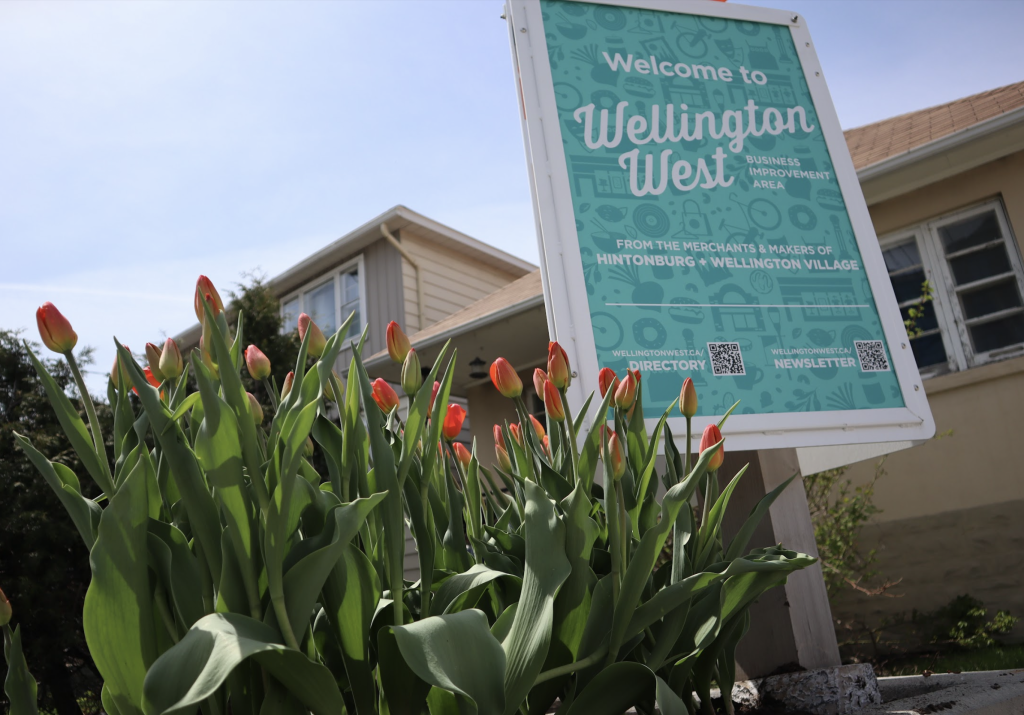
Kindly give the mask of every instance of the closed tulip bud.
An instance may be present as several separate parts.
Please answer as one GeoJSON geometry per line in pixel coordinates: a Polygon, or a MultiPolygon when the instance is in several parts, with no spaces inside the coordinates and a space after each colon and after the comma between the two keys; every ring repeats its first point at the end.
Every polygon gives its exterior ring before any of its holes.
{"type": "MultiPolygon", "coordinates": [[[[323,386],[324,395],[330,400],[337,403],[340,402],[341,397],[336,397],[332,382],[329,379],[323,386]]],[[[339,385],[339,389],[344,389],[344,384],[341,378],[336,371],[332,370],[332,375],[339,385]]]]}
{"type": "Polygon", "coordinates": [[[543,388],[543,396],[545,408],[548,418],[557,422],[561,422],[565,420],[565,415],[560,393],[551,381],[546,381],[543,388]]]}
{"type": "Polygon", "coordinates": [[[542,401],[544,398],[544,385],[548,380],[547,372],[540,368],[536,368],[533,374],[533,382],[536,394],[542,401]]]}
{"type": "Polygon", "coordinates": [[[500,394],[507,398],[514,398],[519,397],[522,393],[522,382],[518,375],[511,365],[506,359],[500,357],[493,362],[490,368],[490,376],[493,384],[500,394]]]}
{"type": "Polygon", "coordinates": [[[290,392],[292,388],[295,375],[293,371],[290,371],[286,376],[283,383],[281,391],[281,398],[282,400],[287,397],[290,392]]]}
{"type": "Polygon", "coordinates": [[[680,392],[679,405],[680,412],[687,418],[691,418],[696,415],[698,407],[698,400],[695,387],[691,378],[687,377],[684,381],[680,392]]]}
{"type": "Polygon", "coordinates": [[[520,447],[523,447],[524,445],[522,433],[522,428],[520,424],[516,423],[511,424],[509,429],[511,434],[513,438],[520,447]]]}
{"type": "Polygon", "coordinates": [[[394,362],[398,364],[404,364],[406,358],[408,353],[411,349],[410,341],[400,327],[395,321],[391,321],[386,328],[386,343],[389,355],[394,362]]]}
{"type": "MultiPolygon", "coordinates": [[[[700,443],[699,451],[702,454],[708,449],[722,441],[722,435],[716,424],[712,423],[705,428],[700,443]]],[[[724,443],[709,461],[707,469],[712,472],[718,470],[721,466],[724,460],[724,443]]]]}
{"type": "Polygon", "coordinates": [[[378,378],[373,382],[372,389],[372,396],[374,400],[379,407],[385,414],[389,414],[399,406],[399,399],[397,394],[390,385],[382,378],[378,378]]]}
{"type": "Polygon", "coordinates": [[[13,609],[11,604],[2,590],[0,588],[0,627],[6,626],[11,620],[13,613],[13,609]]]}
{"type": "Polygon", "coordinates": [[[511,462],[507,451],[503,446],[495,444],[495,450],[499,466],[504,472],[511,472],[512,468],[511,462]]]}
{"type": "Polygon", "coordinates": [[[78,337],[69,322],[51,302],[47,301],[37,309],[36,315],[38,328],[42,342],[49,349],[54,352],[63,354],[69,352],[76,346],[78,337]]]}
{"type": "Polygon", "coordinates": [[[543,450],[548,457],[551,457],[549,436],[545,435],[542,441],[542,446],[543,450]]]}
{"type": "Polygon", "coordinates": [[[151,372],[158,380],[163,381],[164,377],[162,372],[159,368],[159,364],[161,355],[161,351],[159,347],[152,343],[145,343],[145,351],[151,372]]]}
{"type": "Polygon", "coordinates": [[[201,337],[199,343],[199,348],[202,362],[210,372],[213,377],[215,378],[219,377],[219,370],[218,365],[214,362],[210,351],[204,347],[205,341],[203,337],[201,337]]]}
{"type": "Polygon", "coordinates": [[[620,381],[615,372],[610,368],[605,367],[600,370],[598,377],[600,392],[603,399],[610,389],[614,397],[616,390],[620,383],[620,381]]]}
{"type": "Polygon", "coordinates": [[[637,390],[637,381],[633,374],[630,370],[619,385],[614,394],[614,402],[616,407],[622,410],[627,410],[631,408],[635,402],[637,390]]]}
{"type": "MultiPolygon", "coordinates": [[[[160,387],[161,381],[157,379],[153,372],[149,367],[145,367],[143,371],[147,381],[151,386],[156,387],[160,387]]],[[[138,391],[136,387],[133,386],[132,389],[135,394],[138,395],[138,391]]]]}
{"type": "Polygon", "coordinates": [[[261,380],[269,378],[271,371],[271,363],[265,354],[256,346],[251,344],[246,349],[244,353],[244,357],[248,372],[253,380],[261,380]]]}
{"type": "Polygon", "coordinates": [[[307,459],[312,457],[314,452],[314,445],[313,441],[311,437],[307,436],[304,447],[304,455],[307,459]]]}
{"type": "Polygon", "coordinates": [[[401,384],[404,392],[410,397],[415,395],[421,387],[423,380],[420,361],[415,350],[409,349],[402,365],[401,376],[401,384]]]}
{"type": "Polygon", "coordinates": [[[456,441],[453,445],[453,450],[457,459],[462,465],[464,469],[468,469],[469,466],[472,459],[472,455],[468,449],[462,444],[456,441]]]}
{"type": "Polygon", "coordinates": [[[261,425],[264,419],[264,415],[262,407],[256,398],[252,393],[246,392],[247,395],[254,421],[257,426],[261,425]]]}
{"type": "Polygon", "coordinates": [[[159,368],[164,378],[169,380],[178,378],[182,374],[184,367],[181,353],[175,341],[171,338],[167,338],[161,351],[159,362],[159,368]]]}
{"type": "Polygon", "coordinates": [[[504,447],[505,445],[504,436],[503,431],[500,425],[496,424],[493,427],[493,433],[494,439],[496,446],[504,447]]]}
{"type": "Polygon", "coordinates": [[[451,441],[455,439],[461,432],[466,415],[466,410],[457,404],[449,404],[447,411],[442,427],[442,433],[446,440],[451,441]]]}
{"type": "Polygon", "coordinates": [[[223,312],[224,305],[215,287],[210,279],[204,275],[200,275],[197,281],[194,298],[194,307],[197,320],[203,324],[205,317],[205,312],[203,306],[203,298],[209,303],[212,311],[215,316],[223,312]]]}
{"type": "Polygon", "coordinates": [[[571,381],[571,375],[568,358],[565,352],[557,342],[549,342],[547,370],[549,381],[553,382],[556,388],[563,390],[567,388],[571,381]]]}
{"type": "Polygon", "coordinates": [[[532,415],[529,416],[531,423],[532,427],[537,437],[538,441],[543,441],[546,435],[545,429],[543,425],[532,415]]]}
{"type": "Polygon", "coordinates": [[[617,481],[623,476],[625,469],[625,459],[621,444],[617,433],[612,433],[607,443],[606,452],[608,460],[608,465],[614,480],[617,481]]]}
{"type": "Polygon", "coordinates": [[[305,340],[307,331],[310,333],[307,349],[308,355],[315,358],[321,356],[326,346],[326,339],[322,331],[311,318],[307,313],[301,313],[298,319],[298,331],[300,340],[305,340]]]}

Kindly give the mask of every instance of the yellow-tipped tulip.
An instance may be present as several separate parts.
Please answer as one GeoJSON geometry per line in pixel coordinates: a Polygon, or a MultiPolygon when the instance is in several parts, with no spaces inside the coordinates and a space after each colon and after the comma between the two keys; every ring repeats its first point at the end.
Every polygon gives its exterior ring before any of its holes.
{"type": "Polygon", "coordinates": [[[505,448],[501,445],[496,444],[495,449],[498,460],[499,467],[505,472],[511,472],[512,468],[510,458],[505,448]]]}
{"type": "Polygon", "coordinates": [[[290,392],[292,388],[295,375],[293,371],[290,371],[286,376],[283,383],[281,390],[281,400],[285,399],[290,392]]]}
{"type": "Polygon", "coordinates": [[[252,393],[246,392],[250,404],[250,408],[253,415],[254,422],[257,426],[261,425],[264,419],[264,414],[261,405],[252,393]]]}
{"type": "MultiPolygon", "coordinates": [[[[324,393],[327,398],[333,402],[340,402],[341,397],[336,397],[331,381],[329,380],[323,387],[324,393]]],[[[338,384],[340,389],[344,390],[344,383],[342,379],[336,371],[332,370],[332,374],[338,384]]]]}
{"type": "Polygon", "coordinates": [[[633,372],[630,371],[620,383],[614,394],[614,403],[617,408],[623,410],[627,410],[631,408],[635,402],[638,384],[633,372]]]}
{"type": "Polygon", "coordinates": [[[698,408],[698,400],[696,390],[693,382],[691,378],[687,377],[684,381],[680,392],[679,405],[680,412],[687,418],[691,418],[696,415],[698,408]]]}
{"type": "Polygon", "coordinates": [[[54,352],[63,354],[69,352],[76,346],[78,337],[70,323],[63,315],[51,302],[47,301],[37,309],[36,315],[39,332],[42,341],[47,348],[54,352]]]}
{"type": "Polygon", "coordinates": [[[423,383],[423,378],[420,361],[416,352],[414,349],[409,349],[402,365],[401,376],[401,384],[404,392],[411,397],[416,394],[423,383]]]}
{"type": "Polygon", "coordinates": [[[161,351],[159,362],[160,373],[168,380],[179,378],[184,369],[182,355],[175,341],[171,338],[167,338],[161,351]]]}
{"type": "Polygon", "coordinates": [[[310,335],[307,348],[308,355],[316,358],[321,355],[326,347],[326,339],[322,331],[311,318],[308,314],[304,313],[299,315],[298,324],[298,331],[300,340],[304,340],[308,331],[310,335]]]}
{"type": "Polygon", "coordinates": [[[398,364],[403,364],[411,348],[410,341],[401,328],[395,321],[391,321],[386,328],[386,344],[389,355],[394,362],[398,364]]]}
{"type": "Polygon", "coordinates": [[[247,369],[253,380],[262,380],[270,377],[271,371],[271,363],[265,354],[256,346],[251,344],[246,349],[244,353],[244,357],[247,369]]]}
{"type": "Polygon", "coordinates": [[[223,312],[224,305],[215,287],[210,279],[204,275],[200,275],[197,281],[194,298],[194,308],[197,319],[200,323],[204,323],[205,315],[202,298],[205,298],[210,305],[212,311],[215,316],[223,312]]]}
{"type": "Polygon", "coordinates": [[[153,343],[146,343],[145,348],[145,353],[147,357],[149,367],[156,379],[162,382],[165,378],[159,366],[161,355],[161,349],[153,343]]]}
{"type": "Polygon", "coordinates": [[[500,357],[493,362],[490,368],[490,375],[492,382],[501,395],[507,398],[514,398],[519,397],[522,393],[522,382],[515,370],[506,359],[500,357]]]}

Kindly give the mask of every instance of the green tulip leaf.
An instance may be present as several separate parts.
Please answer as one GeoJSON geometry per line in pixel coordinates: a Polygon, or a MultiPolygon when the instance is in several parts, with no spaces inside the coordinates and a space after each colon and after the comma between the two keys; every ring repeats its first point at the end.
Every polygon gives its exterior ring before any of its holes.
{"type": "Polygon", "coordinates": [[[4,640],[4,654],[8,667],[7,675],[4,684],[4,690],[9,702],[9,715],[37,715],[38,711],[37,702],[37,685],[36,681],[29,671],[24,655],[22,643],[22,634],[20,626],[14,629],[12,635],[9,626],[5,625],[0,628],[3,632],[4,640]]]}

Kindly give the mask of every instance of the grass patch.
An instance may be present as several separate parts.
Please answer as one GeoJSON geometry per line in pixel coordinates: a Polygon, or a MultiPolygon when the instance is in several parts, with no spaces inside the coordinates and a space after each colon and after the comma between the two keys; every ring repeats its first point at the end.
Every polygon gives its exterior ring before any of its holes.
{"type": "Polygon", "coordinates": [[[928,671],[932,673],[963,672],[994,670],[1008,670],[1024,668],[1024,645],[995,646],[960,652],[949,652],[930,655],[910,657],[887,662],[875,667],[879,675],[893,676],[898,675],[916,675],[928,671]]]}

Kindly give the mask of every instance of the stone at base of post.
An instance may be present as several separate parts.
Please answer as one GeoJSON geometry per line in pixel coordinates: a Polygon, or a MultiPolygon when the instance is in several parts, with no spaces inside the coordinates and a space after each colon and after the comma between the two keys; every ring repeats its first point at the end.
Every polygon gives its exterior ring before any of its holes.
{"type": "Polygon", "coordinates": [[[842,666],[811,670],[737,682],[732,691],[733,702],[754,709],[780,706],[790,711],[813,713],[817,715],[845,715],[882,702],[876,678],[871,664],[853,664],[842,666]]]}
{"type": "MultiPolygon", "coordinates": [[[[833,668],[841,664],[828,598],[819,563],[790,575],[785,586],[768,591],[751,608],[751,627],[737,649],[737,679],[751,679],[794,671],[833,668]]],[[[734,492],[723,525],[726,542],[739,528],[760,498],[800,470],[795,448],[728,453],[719,474],[724,483],[730,480],[743,465],[749,463],[750,467],[734,492]]],[[[818,556],[803,481],[797,478],[777,499],[751,539],[749,549],[782,543],[786,548],[818,556]]]]}

